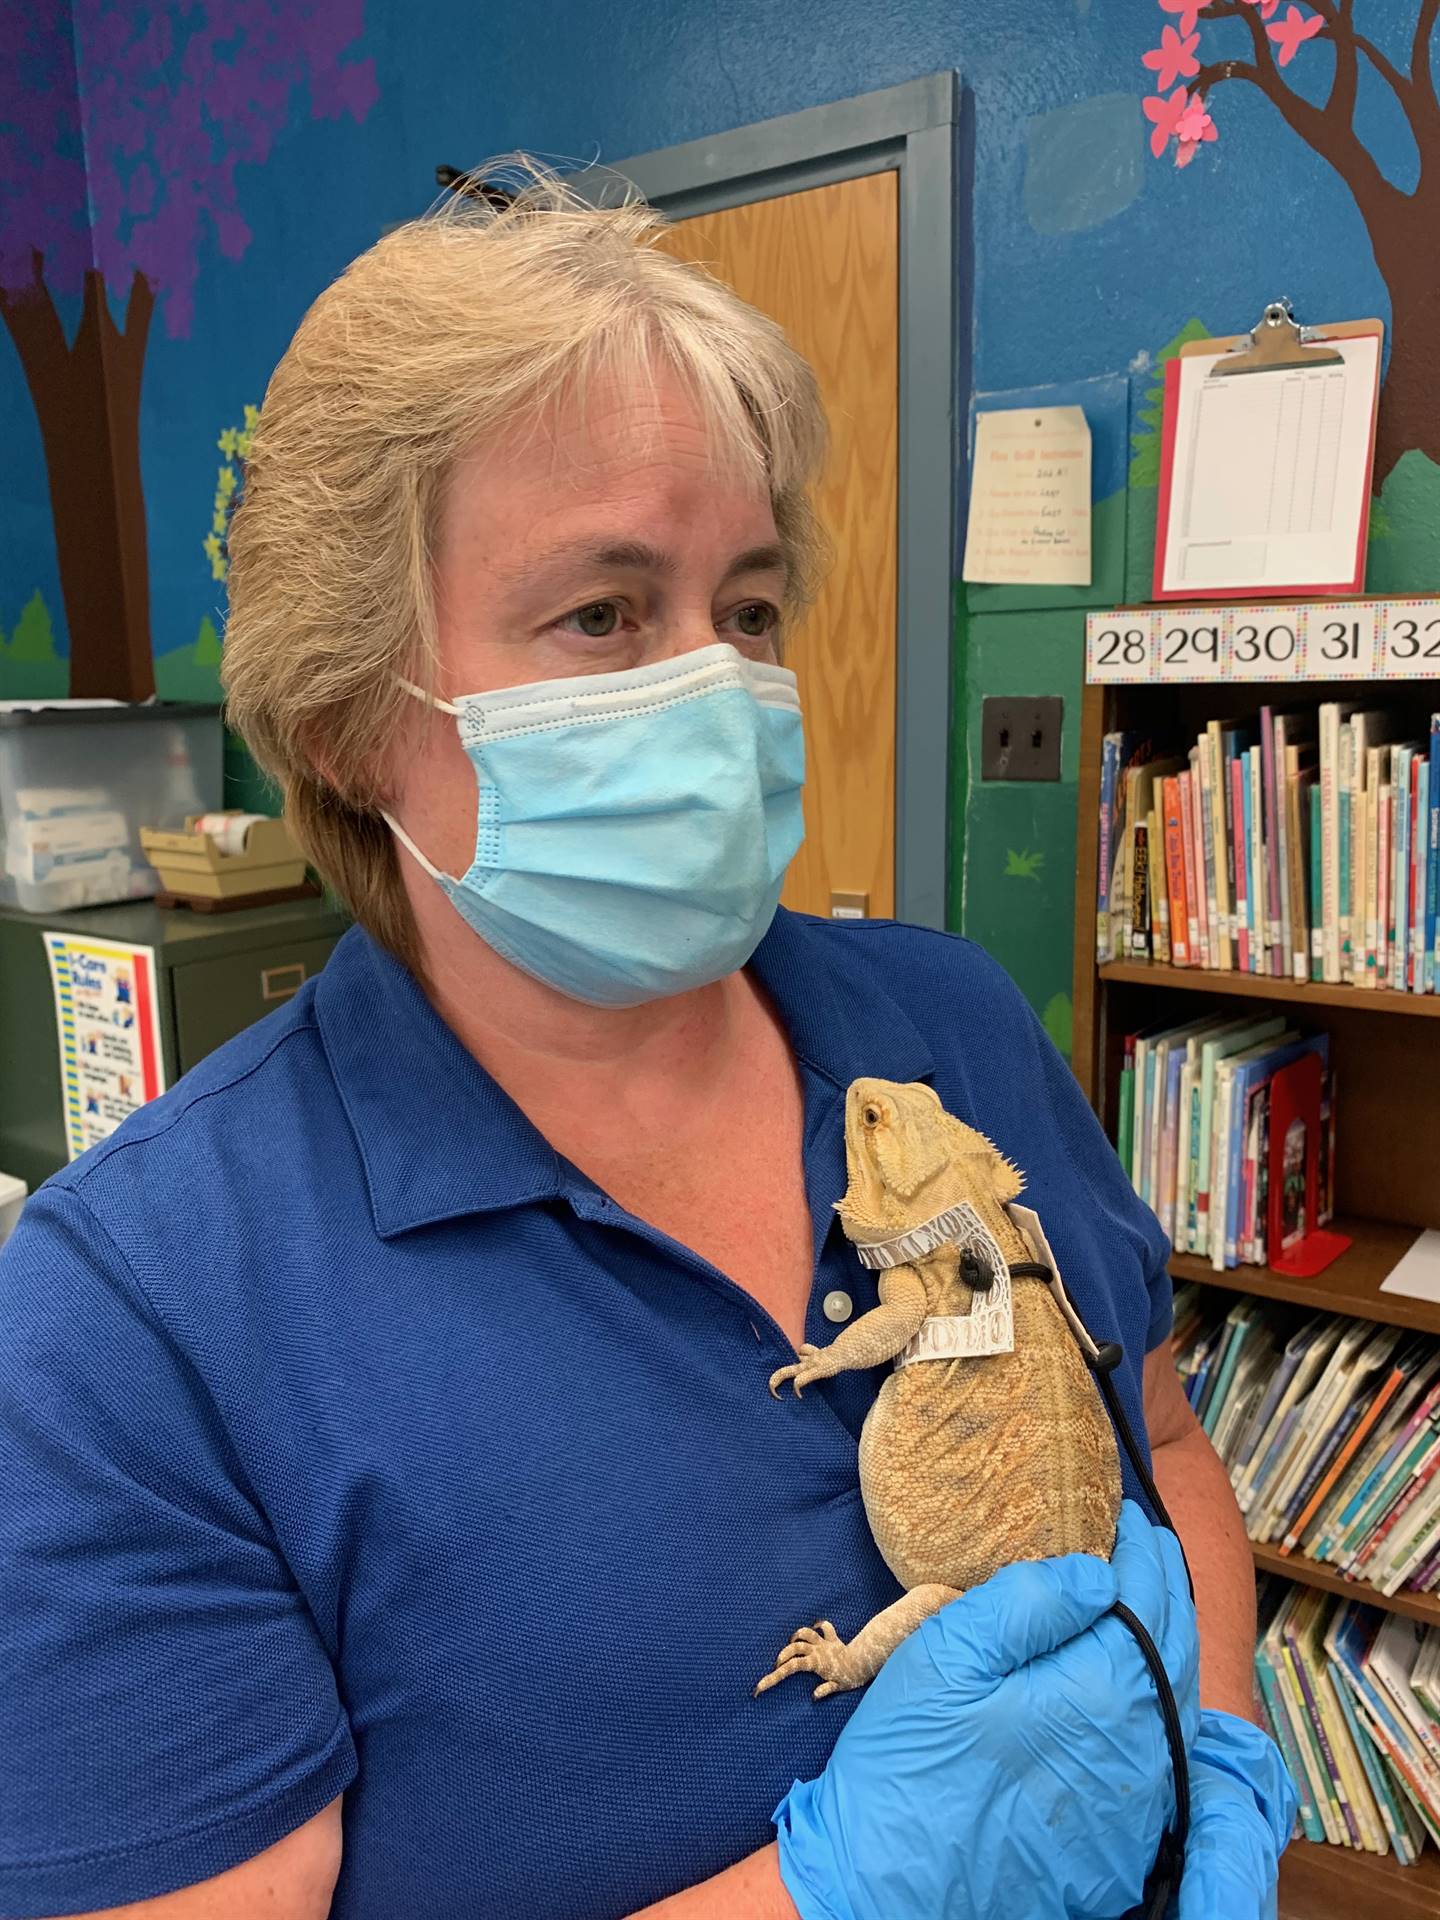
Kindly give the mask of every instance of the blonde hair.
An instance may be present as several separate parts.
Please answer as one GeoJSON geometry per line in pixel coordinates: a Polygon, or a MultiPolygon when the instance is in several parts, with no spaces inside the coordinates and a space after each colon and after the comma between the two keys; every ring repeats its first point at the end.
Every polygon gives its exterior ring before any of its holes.
{"type": "Polygon", "coordinates": [[[431,550],[446,478],[458,455],[584,387],[601,368],[669,366],[680,375],[707,420],[717,456],[764,476],[798,608],[813,589],[823,545],[808,494],[824,454],[825,420],[812,370],[777,327],[704,270],[663,252],[664,219],[631,192],[621,204],[598,209],[531,161],[512,163],[513,198],[454,195],[442,209],[390,232],[350,266],[311,306],[270,381],[245,466],[243,495],[230,532],[229,610],[223,668],[230,720],[283,793],[286,816],[309,858],[371,932],[410,966],[417,962],[414,927],[373,773],[406,717],[402,678],[433,686],[436,645],[431,550]]]}

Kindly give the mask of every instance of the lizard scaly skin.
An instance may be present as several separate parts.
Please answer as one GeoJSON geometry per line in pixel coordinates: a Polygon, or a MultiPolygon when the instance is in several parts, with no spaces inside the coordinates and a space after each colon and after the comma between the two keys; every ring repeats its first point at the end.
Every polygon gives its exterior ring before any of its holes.
{"type": "MultiPolygon", "coordinates": [[[[1103,1402],[1068,1325],[1043,1280],[1013,1281],[1014,1351],[975,1357],[912,1361],[887,1377],[863,1426],[859,1454],[862,1497],[877,1547],[906,1593],[846,1644],[827,1620],[797,1629],[756,1693],[801,1670],[820,1677],[815,1697],[867,1684],[900,1640],[939,1606],[1012,1562],[1078,1551],[1110,1556],[1121,1499],[1119,1453],[1103,1402]]],[[[861,1244],[893,1240],[962,1205],[975,1214],[1008,1266],[1037,1257],[1005,1208],[1023,1189],[1023,1177],[982,1134],[945,1112],[932,1088],[862,1078],[849,1087],[846,1108],[847,1192],[837,1206],[846,1235],[861,1244]]],[[[791,1381],[797,1396],[809,1382],[896,1358],[929,1317],[968,1314],[975,1292],[962,1275],[961,1247],[947,1241],[879,1274],[879,1305],[843,1330],[827,1348],[800,1347],[800,1360],[773,1373],[771,1391],[791,1381]]]]}

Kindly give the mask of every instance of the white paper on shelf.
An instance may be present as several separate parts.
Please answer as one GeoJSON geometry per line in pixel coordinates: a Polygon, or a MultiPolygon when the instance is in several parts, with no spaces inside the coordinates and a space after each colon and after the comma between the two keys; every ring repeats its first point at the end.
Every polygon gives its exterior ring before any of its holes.
{"type": "Polygon", "coordinates": [[[1440,1305],[1440,1232],[1427,1230],[1422,1232],[1394,1269],[1381,1284],[1380,1291],[1419,1299],[1440,1305]]]}
{"type": "Polygon", "coordinates": [[[1346,582],[1353,578],[1367,493],[1380,342],[1375,335],[1331,341],[1344,363],[1237,375],[1214,373],[1222,353],[1180,357],[1171,501],[1162,577],[1162,591],[1286,589],[1346,582]]]}

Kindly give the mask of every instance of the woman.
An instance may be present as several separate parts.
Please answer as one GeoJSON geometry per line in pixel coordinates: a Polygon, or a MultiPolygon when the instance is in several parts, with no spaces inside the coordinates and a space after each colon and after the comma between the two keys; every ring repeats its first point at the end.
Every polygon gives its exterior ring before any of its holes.
{"type": "Polygon", "coordinates": [[[892,925],[829,926],[774,911],[799,834],[799,715],[781,638],[816,573],[809,490],[824,440],[813,376],[771,323],[655,246],[659,223],[641,206],[596,213],[541,178],[516,200],[393,232],[319,298],[270,383],[234,529],[226,674],[234,720],[285,791],[288,818],[358,920],[315,985],[208,1061],[34,1199],[0,1269],[0,1494],[18,1543],[0,1571],[0,1626],[12,1658],[0,1713],[0,1912],[199,1916],[615,1916],[653,1907],[668,1920],[1117,1914],[1136,1900],[1169,1813],[1170,1767],[1152,1683],[1110,1605],[1124,1599],[1157,1640],[1181,1704],[1193,1789],[1184,1917],[1270,1912],[1289,1789],[1250,1713],[1250,1564],[1224,1476],[1184,1409],[1167,1358],[1166,1249],[1045,1036],[1005,976],[964,941],[892,925]],[[1203,1712],[1195,1704],[1195,1624],[1174,1542],[1128,1505],[1112,1565],[1079,1556],[1005,1572],[910,1635],[864,1696],[750,1691],[792,1625],[825,1605],[849,1631],[896,1596],[858,1500],[855,1441],[876,1381],[847,1375],[781,1406],[765,1391],[772,1370],[876,1297],[837,1229],[844,1087],[858,1074],[926,1081],[1020,1165],[1082,1314],[1131,1356],[1119,1384],[1197,1569],[1203,1712]]]}

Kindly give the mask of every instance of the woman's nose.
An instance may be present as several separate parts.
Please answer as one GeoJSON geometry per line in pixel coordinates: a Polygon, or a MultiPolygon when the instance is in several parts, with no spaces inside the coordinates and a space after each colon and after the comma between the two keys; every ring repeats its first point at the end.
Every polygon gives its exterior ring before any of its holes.
{"type": "Polygon", "coordinates": [[[651,661],[675,658],[721,642],[723,637],[717,633],[710,615],[707,609],[703,614],[681,616],[657,628],[648,656],[651,661]]]}

